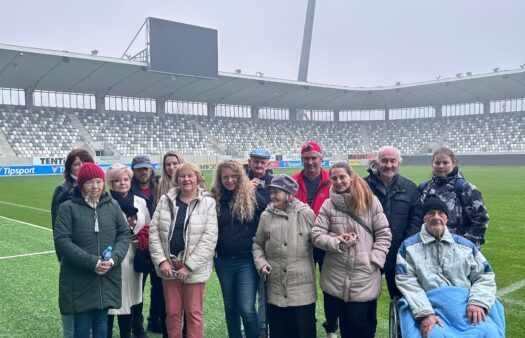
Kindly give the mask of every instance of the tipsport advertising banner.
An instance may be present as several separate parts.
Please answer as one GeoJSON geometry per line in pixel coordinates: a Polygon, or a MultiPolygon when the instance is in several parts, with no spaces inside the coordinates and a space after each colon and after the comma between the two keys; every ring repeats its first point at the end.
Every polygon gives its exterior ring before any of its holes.
{"type": "MultiPolygon", "coordinates": [[[[64,171],[64,165],[28,165],[26,166],[0,166],[0,177],[27,176],[50,175],[63,175],[64,171]]],[[[100,167],[105,171],[112,165],[110,164],[96,164],[100,167]]],[[[155,168],[155,172],[159,170],[159,166],[158,163],[154,163],[151,165],[155,168]]],[[[127,165],[130,167],[130,164],[127,165]]]]}

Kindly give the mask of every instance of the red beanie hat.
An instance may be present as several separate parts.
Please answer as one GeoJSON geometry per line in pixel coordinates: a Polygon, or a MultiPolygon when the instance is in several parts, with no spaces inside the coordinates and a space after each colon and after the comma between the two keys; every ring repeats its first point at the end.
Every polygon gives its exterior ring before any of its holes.
{"type": "Polygon", "coordinates": [[[85,182],[86,182],[95,178],[101,178],[105,183],[105,176],[104,172],[100,167],[95,164],[87,162],[81,166],[81,167],[77,175],[77,184],[81,189],[85,182]]]}

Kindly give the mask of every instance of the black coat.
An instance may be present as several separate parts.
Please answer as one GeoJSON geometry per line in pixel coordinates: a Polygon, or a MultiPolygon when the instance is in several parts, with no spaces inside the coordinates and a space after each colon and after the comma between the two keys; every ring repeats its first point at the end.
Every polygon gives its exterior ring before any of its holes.
{"type": "Polygon", "coordinates": [[[53,230],[56,219],[57,215],[59,206],[64,202],[73,198],[73,194],[74,188],[76,185],[76,181],[70,177],[63,182],[63,183],[56,187],[52,199],[51,209],[52,225],[53,230]]]}
{"type": "MultiPolygon", "coordinates": [[[[273,175],[272,175],[270,170],[266,170],[265,174],[261,177],[259,179],[263,182],[264,182],[263,186],[260,186],[256,188],[257,193],[259,193],[264,200],[266,207],[271,201],[271,194],[269,189],[267,188],[270,184],[273,178],[273,175]]],[[[249,168],[247,168],[246,173],[251,181],[254,177],[252,170],[249,168]]]]}
{"type": "Polygon", "coordinates": [[[229,191],[224,191],[220,203],[220,209],[218,215],[218,238],[216,250],[218,256],[226,258],[252,258],[252,247],[253,239],[257,230],[258,225],[261,213],[265,210],[266,206],[264,199],[256,191],[256,205],[255,214],[253,220],[249,222],[245,222],[241,223],[239,219],[233,216],[231,211],[230,204],[232,195],[229,191]]]}
{"type": "Polygon", "coordinates": [[[391,270],[395,269],[396,259],[398,250],[403,240],[419,232],[422,224],[421,207],[419,200],[419,193],[416,184],[408,179],[398,174],[394,179],[392,183],[387,190],[377,174],[370,173],[365,179],[374,194],[380,201],[388,220],[392,235],[391,245],[386,259],[385,270],[391,270]]]}

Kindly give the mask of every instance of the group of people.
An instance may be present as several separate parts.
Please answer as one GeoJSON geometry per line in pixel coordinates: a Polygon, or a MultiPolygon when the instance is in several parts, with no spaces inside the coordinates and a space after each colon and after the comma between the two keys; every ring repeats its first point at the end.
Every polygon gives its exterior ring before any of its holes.
{"type": "Polygon", "coordinates": [[[215,268],[221,287],[228,336],[254,338],[268,335],[268,323],[271,337],[316,337],[317,265],[320,271],[320,286],[323,292],[326,338],[336,337],[338,328],[342,337],[375,337],[377,322],[377,300],[381,291],[381,274],[385,274],[390,298],[405,297],[424,337],[428,336],[436,324],[444,325],[426,298],[426,291],[444,286],[457,286],[474,290],[464,313],[468,321],[475,324],[484,322],[494,303],[496,288],[493,271],[479,250],[488,224],[488,214],[479,190],[462,176],[454,153],[448,148],[437,148],[432,157],[432,178],[419,186],[398,173],[402,159],[396,147],[382,147],[368,169],[369,175],[362,179],[346,162],[336,162],[327,170],[322,168],[323,150],[316,142],[306,142],[300,149],[304,169],[292,176],[273,174],[269,167],[271,154],[263,147],[251,151],[246,170],[238,161],[226,160],[218,165],[212,188],[207,192],[199,168],[185,161],[181,154],[171,151],[163,156],[162,175],[156,179],[148,157],[136,156],[130,169],[123,165],[112,165],[105,175],[85,150],[75,149],[66,157],[65,182],[56,189],[52,205],[53,230],[60,267],[59,303],[65,337],[111,337],[113,322],[116,314],[121,337],[146,337],[142,312],[142,296],[148,270],[151,277],[151,305],[149,321],[156,318],[166,337],[204,337],[203,299],[206,282],[215,268]],[[113,247],[109,259],[102,254],[107,247],[113,247]],[[105,193],[106,176],[111,193],[105,193]]]}

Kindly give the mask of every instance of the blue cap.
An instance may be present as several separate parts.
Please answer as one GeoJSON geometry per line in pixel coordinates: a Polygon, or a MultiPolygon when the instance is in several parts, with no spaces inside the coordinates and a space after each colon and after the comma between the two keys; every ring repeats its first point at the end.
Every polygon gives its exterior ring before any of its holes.
{"type": "Polygon", "coordinates": [[[252,150],[249,155],[251,157],[255,157],[267,159],[270,159],[271,155],[271,154],[267,149],[263,148],[256,148],[252,150]]]}

